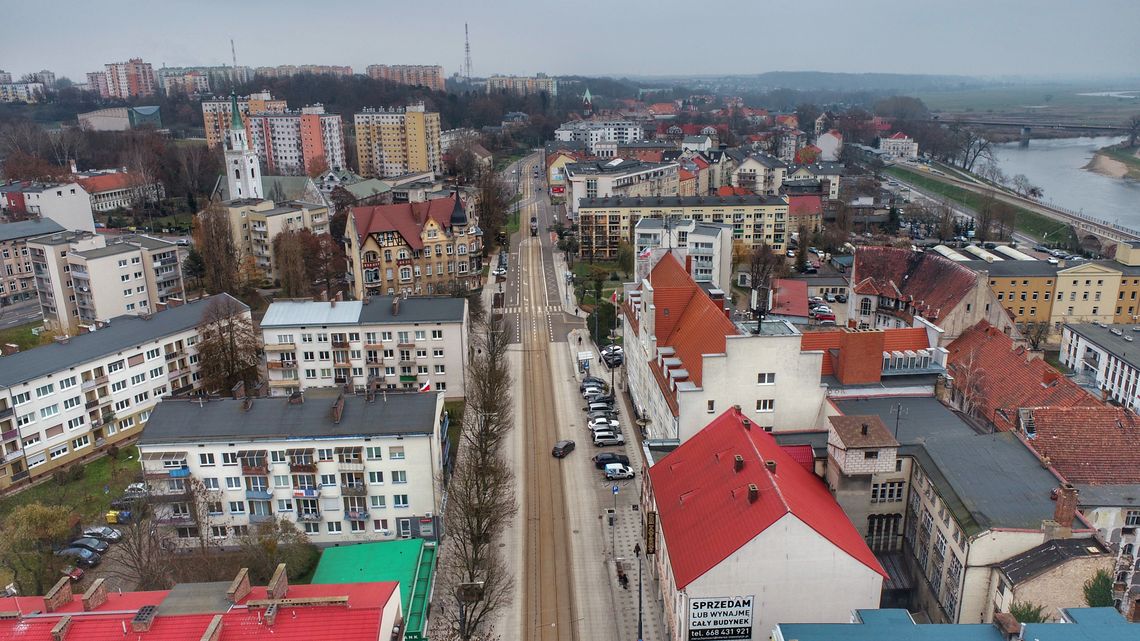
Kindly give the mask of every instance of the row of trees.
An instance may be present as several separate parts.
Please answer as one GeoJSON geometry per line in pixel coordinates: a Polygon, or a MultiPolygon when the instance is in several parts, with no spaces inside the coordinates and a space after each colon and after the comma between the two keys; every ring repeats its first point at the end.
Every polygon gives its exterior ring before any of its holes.
{"type": "Polygon", "coordinates": [[[450,477],[442,479],[447,488],[447,543],[441,554],[437,576],[433,638],[440,637],[466,640],[490,635],[493,613],[509,604],[514,580],[507,567],[499,543],[501,533],[510,527],[517,510],[515,496],[517,484],[502,447],[513,426],[512,376],[507,356],[509,337],[501,320],[494,316],[472,329],[472,352],[467,375],[467,395],[455,464],[450,477]]]}

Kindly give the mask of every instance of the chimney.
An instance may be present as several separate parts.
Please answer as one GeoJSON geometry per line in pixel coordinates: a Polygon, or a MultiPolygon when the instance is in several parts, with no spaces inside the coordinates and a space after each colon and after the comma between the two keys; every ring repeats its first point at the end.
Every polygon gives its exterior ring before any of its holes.
{"type": "Polygon", "coordinates": [[[93,610],[104,604],[107,600],[107,590],[104,578],[101,577],[94,580],[92,584],[82,596],[83,610],[86,612],[93,610]]]}
{"type": "Polygon", "coordinates": [[[232,397],[235,399],[244,399],[246,396],[245,386],[244,381],[240,381],[232,387],[232,397]]]}
{"type": "Polygon", "coordinates": [[[254,400],[254,396],[247,396],[242,399],[242,412],[248,412],[251,408],[254,400]]]}
{"type": "Polygon", "coordinates": [[[331,406],[330,416],[334,424],[338,424],[341,420],[345,403],[345,400],[343,392],[338,395],[338,397],[331,406]]]}
{"type": "Polygon", "coordinates": [[[73,595],[71,587],[71,580],[69,576],[64,576],[43,596],[45,611],[49,613],[53,612],[70,603],[73,595]]]}
{"type": "Polygon", "coordinates": [[[65,334],[64,335],[53,337],[56,343],[64,345],[68,344],[70,339],[69,335],[65,334]]]}
{"type": "Polygon", "coordinates": [[[1139,597],[1132,600],[1126,617],[1129,622],[1136,623],[1140,622],[1140,597],[1139,597]]]}
{"type": "Polygon", "coordinates": [[[881,378],[885,333],[881,330],[851,331],[846,329],[841,331],[839,345],[839,352],[835,367],[835,374],[842,384],[867,384],[880,382],[881,378]]]}
{"type": "Polygon", "coordinates": [[[146,632],[150,630],[158,607],[151,605],[140,606],[131,621],[131,629],[135,632],[146,632]]]}
{"type": "Polygon", "coordinates": [[[219,614],[216,614],[209,625],[198,641],[217,641],[221,636],[223,625],[223,615],[219,614]]]}
{"type": "Polygon", "coordinates": [[[737,454],[734,458],[734,472],[740,472],[744,467],[745,463],[744,459],[742,455],[737,454]]]}
{"type": "Polygon", "coordinates": [[[1061,527],[1070,527],[1075,517],[1079,492],[1075,486],[1070,483],[1065,483],[1058,488],[1055,508],[1054,519],[1061,527]]]}
{"type": "Polygon", "coordinates": [[[997,628],[1003,639],[1010,641],[1018,638],[1021,631],[1021,624],[1016,620],[1012,614],[1004,612],[995,612],[993,616],[993,625],[997,628]]]}
{"type": "Polygon", "coordinates": [[[774,475],[776,474],[777,464],[775,460],[765,460],[765,466],[769,473],[774,475]]]}
{"type": "Polygon", "coordinates": [[[759,490],[757,485],[753,484],[748,484],[748,499],[750,503],[754,503],[758,500],[759,496],[759,490]]]}
{"type": "Polygon", "coordinates": [[[230,603],[237,604],[249,594],[251,590],[248,568],[242,568],[237,575],[226,592],[226,598],[230,603]]]}
{"type": "Polygon", "coordinates": [[[74,158],[68,160],[69,165],[70,173],[75,175],[77,172],[77,164],[74,158]]]}
{"type": "Polygon", "coordinates": [[[289,396],[288,404],[293,405],[299,404],[303,404],[304,401],[303,392],[298,391],[293,393],[289,396]]]}
{"type": "Polygon", "coordinates": [[[400,298],[401,297],[397,296],[393,298],[392,305],[392,310],[391,312],[392,316],[398,316],[400,304],[400,298]]]}
{"type": "Polygon", "coordinates": [[[82,335],[87,334],[91,332],[91,327],[88,325],[78,324],[78,330],[77,335],[82,335]]]}
{"type": "Polygon", "coordinates": [[[3,356],[7,356],[15,354],[19,352],[20,348],[18,344],[12,343],[7,343],[0,346],[0,352],[3,356]]]}
{"type": "Polygon", "coordinates": [[[343,301],[344,299],[344,294],[343,290],[337,292],[333,299],[333,300],[338,301],[343,301]]]}
{"type": "Polygon", "coordinates": [[[156,311],[160,312],[166,310],[168,306],[165,302],[158,302],[156,304],[155,303],[156,311]]]}
{"type": "Polygon", "coordinates": [[[278,612],[278,605],[275,603],[269,605],[266,609],[264,614],[265,624],[268,626],[273,626],[278,612]]]}
{"type": "Polygon", "coordinates": [[[69,614],[61,618],[52,628],[50,632],[53,641],[63,641],[70,626],[72,618],[69,614]]]}
{"type": "Polygon", "coordinates": [[[278,564],[267,586],[267,598],[272,599],[284,599],[288,590],[288,582],[285,563],[278,564]]]}
{"type": "Polygon", "coordinates": [[[743,427],[747,430],[750,430],[752,425],[751,421],[747,417],[743,417],[745,418],[742,418],[742,423],[743,427]]]}
{"type": "Polygon", "coordinates": [[[868,435],[869,427],[867,423],[862,423],[861,426],[861,435],[865,436],[868,435]]]}

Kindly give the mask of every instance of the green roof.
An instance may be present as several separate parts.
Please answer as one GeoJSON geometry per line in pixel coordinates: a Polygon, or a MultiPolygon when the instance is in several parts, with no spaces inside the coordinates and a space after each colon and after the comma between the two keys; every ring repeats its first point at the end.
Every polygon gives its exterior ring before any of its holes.
{"type": "Polygon", "coordinates": [[[328,548],[324,550],[312,580],[312,584],[327,584],[398,581],[400,585],[402,609],[408,616],[414,580],[425,540],[412,538],[399,540],[375,542],[328,548]]]}
{"type": "Polygon", "coordinates": [[[232,111],[231,128],[235,130],[245,128],[240,114],[236,93],[231,93],[231,107],[232,111]]]}

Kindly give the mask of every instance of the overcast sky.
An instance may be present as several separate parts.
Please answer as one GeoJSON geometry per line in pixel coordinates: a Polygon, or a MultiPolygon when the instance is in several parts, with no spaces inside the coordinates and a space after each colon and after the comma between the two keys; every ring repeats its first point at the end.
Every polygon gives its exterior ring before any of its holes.
{"type": "Polygon", "coordinates": [[[119,0],[14,1],[5,3],[0,51],[0,68],[18,74],[46,68],[79,81],[105,63],[139,56],[157,67],[230,63],[229,38],[235,39],[239,64],[254,66],[303,63],[349,65],[361,73],[368,64],[441,64],[449,76],[463,63],[463,24],[470,24],[474,76],[494,73],[616,75],[752,73],[779,70],[1045,76],[1136,76],[1140,71],[1140,50],[1135,31],[1140,22],[1140,0],[951,0],[814,0],[809,2],[754,0],[712,3],[689,0],[578,0],[570,3],[541,0],[436,0],[428,3],[373,0],[119,0]]]}

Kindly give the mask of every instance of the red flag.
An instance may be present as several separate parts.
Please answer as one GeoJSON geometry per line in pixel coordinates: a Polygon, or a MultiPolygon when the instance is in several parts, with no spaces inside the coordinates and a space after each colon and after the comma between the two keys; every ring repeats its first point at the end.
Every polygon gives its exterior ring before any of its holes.
{"type": "Polygon", "coordinates": [[[611,297],[611,302],[615,304],[616,304],[618,296],[618,293],[615,289],[611,297]]]}

